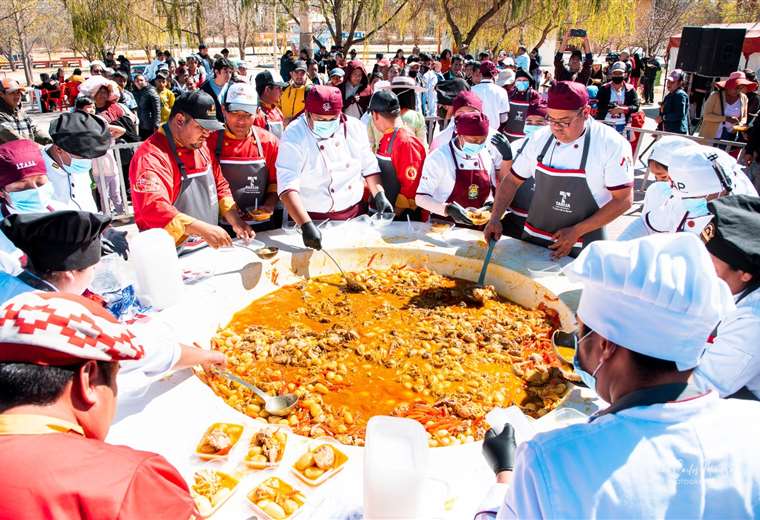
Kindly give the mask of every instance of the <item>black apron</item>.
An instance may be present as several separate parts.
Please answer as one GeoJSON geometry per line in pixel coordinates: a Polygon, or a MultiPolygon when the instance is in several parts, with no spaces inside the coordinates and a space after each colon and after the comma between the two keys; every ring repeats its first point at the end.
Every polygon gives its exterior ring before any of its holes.
{"type": "Polygon", "coordinates": [[[400,191],[400,185],[395,168],[392,162],[392,151],[394,142],[398,132],[398,128],[395,128],[389,142],[387,150],[387,156],[378,154],[376,156],[380,170],[381,180],[386,196],[391,203],[396,207],[396,200],[400,191]]]}
{"type": "Polygon", "coordinates": [[[272,121],[268,118],[265,110],[259,105],[258,110],[260,110],[264,117],[267,126],[266,130],[275,135],[279,139],[281,138],[284,130],[284,126],[283,121],[272,121]]]}
{"type": "MultiPolygon", "coordinates": [[[[518,189],[509,208],[509,212],[506,213],[502,220],[503,234],[521,240],[524,226],[533,197],[535,188],[535,182],[533,176],[525,181],[518,189]]],[[[527,137],[513,159],[516,159],[523,151],[528,142],[527,137]]]]}
{"type": "Polygon", "coordinates": [[[527,112],[530,104],[528,98],[530,89],[522,94],[526,99],[520,100],[513,98],[509,98],[509,103],[510,109],[508,117],[502,128],[503,133],[507,136],[510,142],[525,137],[524,130],[525,121],[527,117],[527,112]]]}
{"type": "MultiPolygon", "coordinates": [[[[218,196],[210,158],[206,170],[192,173],[187,172],[184,164],[177,152],[176,145],[168,124],[164,124],[163,127],[174,159],[178,166],[181,177],[181,187],[179,195],[173,205],[178,211],[209,224],[219,225],[219,211],[218,196]]],[[[197,237],[190,236],[180,247],[180,252],[205,246],[205,242],[197,237]]]]}
{"type": "MultiPolygon", "coordinates": [[[[537,163],[534,175],[535,183],[535,192],[529,209],[522,236],[523,240],[546,247],[553,243],[552,235],[558,230],[572,226],[588,218],[598,211],[599,207],[594,198],[586,180],[586,167],[590,146],[591,129],[587,127],[579,169],[561,169],[548,166],[543,163],[545,155],[554,141],[554,136],[550,137],[537,158],[537,163]]],[[[582,247],[596,240],[604,239],[604,228],[589,233],[576,243],[571,251],[570,256],[574,257],[578,255],[582,247]]]]}
{"type": "Polygon", "coordinates": [[[651,387],[632,392],[619,400],[607,408],[593,415],[588,419],[590,423],[602,416],[614,414],[635,407],[652,405],[691,399],[706,394],[698,389],[692,383],[670,383],[651,387]]]}
{"type": "Polygon", "coordinates": [[[225,134],[225,130],[219,130],[215,153],[221,167],[222,173],[229,184],[235,201],[245,221],[257,230],[261,231],[279,228],[282,223],[281,211],[275,211],[270,218],[265,221],[255,221],[247,216],[248,212],[263,204],[268,194],[268,188],[269,174],[260,140],[255,136],[255,130],[252,129],[252,137],[256,144],[260,159],[248,160],[222,159],[222,153],[225,134]]]}

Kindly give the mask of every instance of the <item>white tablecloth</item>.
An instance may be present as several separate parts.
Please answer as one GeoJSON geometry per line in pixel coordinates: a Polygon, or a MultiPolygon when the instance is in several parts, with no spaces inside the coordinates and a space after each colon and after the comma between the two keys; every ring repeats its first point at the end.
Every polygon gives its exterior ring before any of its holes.
{"type": "MultiPolygon", "coordinates": [[[[229,407],[204,384],[188,371],[182,371],[153,383],[141,399],[121,404],[107,441],[164,455],[190,483],[194,472],[204,467],[216,467],[231,473],[244,469],[235,463],[243,458],[248,436],[263,425],[229,407]],[[226,462],[202,462],[194,456],[195,447],[208,426],[218,421],[245,424],[246,432],[226,462]]],[[[344,519],[350,512],[360,510],[362,502],[362,448],[343,447],[349,458],[344,470],[317,488],[311,488],[297,479],[288,469],[311,441],[302,437],[290,436],[283,463],[275,470],[247,472],[233,496],[214,514],[213,519],[238,519],[251,517],[253,512],[246,503],[246,494],[260,482],[272,475],[277,475],[305,491],[308,500],[301,518],[344,519]]],[[[173,325],[177,336],[181,341],[207,343],[219,326],[224,326],[235,312],[260,295],[262,290],[244,291],[237,274],[208,279],[186,288],[186,294],[180,303],[161,312],[160,319],[173,325]]],[[[339,224],[329,223],[323,227],[324,247],[328,250],[348,247],[373,246],[432,249],[458,256],[483,257],[482,233],[457,228],[441,237],[427,234],[429,225],[396,223],[382,229],[368,228],[358,223],[339,224]]],[[[442,498],[436,505],[441,507],[439,518],[470,519],[494,478],[482,457],[480,443],[466,445],[433,449],[431,453],[431,475],[447,482],[450,489],[448,510],[442,511],[442,498]]],[[[533,278],[563,299],[573,309],[577,300],[578,288],[558,273],[558,264],[550,259],[548,250],[507,238],[498,243],[491,261],[533,278]]],[[[249,251],[239,247],[228,251],[201,250],[181,259],[181,265],[201,270],[211,268],[218,273],[236,269],[252,261],[260,261],[249,251]]],[[[280,247],[280,254],[273,260],[264,262],[264,277],[269,276],[273,261],[280,273],[279,286],[297,279],[288,270],[291,252],[302,250],[301,236],[278,231],[259,234],[259,240],[280,247]]],[[[565,404],[589,414],[596,410],[597,404],[576,389],[565,404]]]]}

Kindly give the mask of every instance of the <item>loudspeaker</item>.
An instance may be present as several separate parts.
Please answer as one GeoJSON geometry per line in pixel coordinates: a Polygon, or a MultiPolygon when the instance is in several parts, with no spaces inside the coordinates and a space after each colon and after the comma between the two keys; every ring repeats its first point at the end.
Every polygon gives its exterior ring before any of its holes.
{"type": "Polygon", "coordinates": [[[682,29],[681,41],[676,62],[676,68],[710,77],[724,77],[737,70],[739,63],[746,30],[738,29],[694,27],[689,26],[682,29]]]}

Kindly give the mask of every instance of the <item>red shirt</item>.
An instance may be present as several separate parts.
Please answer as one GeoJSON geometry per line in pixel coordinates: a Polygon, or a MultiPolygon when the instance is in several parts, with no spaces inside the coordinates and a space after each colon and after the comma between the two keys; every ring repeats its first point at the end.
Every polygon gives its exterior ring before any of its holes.
{"type": "MultiPolygon", "coordinates": [[[[400,127],[393,142],[390,157],[400,184],[400,194],[413,203],[415,199],[426,154],[423,142],[407,129],[400,127]]],[[[387,150],[394,131],[389,131],[384,134],[380,140],[377,150],[377,155],[389,157],[387,150]]]]}
{"type": "Polygon", "coordinates": [[[278,106],[268,106],[262,103],[258,107],[256,117],[254,121],[254,125],[260,128],[270,131],[269,122],[282,122],[284,128],[284,117],[282,112],[278,106]]]}
{"type": "Polygon", "coordinates": [[[86,438],[76,433],[49,433],[0,435],[0,520],[34,519],[99,520],[142,520],[156,518],[184,520],[196,517],[196,510],[187,485],[175,468],[159,455],[86,438]]]}
{"type": "MultiPolygon", "coordinates": [[[[168,140],[161,129],[148,138],[136,151],[130,164],[129,175],[136,224],[140,230],[155,228],[164,228],[174,220],[180,212],[172,205],[178,198],[181,187],[181,174],[171,152],[168,140]]],[[[177,153],[184,164],[188,174],[204,171],[211,165],[216,184],[220,210],[223,214],[231,207],[232,195],[228,184],[222,175],[218,161],[211,161],[211,155],[206,142],[200,149],[194,150],[182,147],[177,147],[177,153]]]]}
{"type": "MultiPolygon", "coordinates": [[[[268,170],[268,186],[267,190],[276,192],[276,161],[279,148],[279,141],[276,136],[264,129],[254,126],[252,130],[261,145],[263,157],[260,156],[257,144],[250,136],[244,139],[236,139],[232,134],[225,130],[225,135],[221,152],[220,160],[244,160],[248,161],[264,159],[268,170]],[[275,190],[272,190],[271,186],[275,186],[275,190]]],[[[207,141],[208,148],[216,160],[217,141],[221,132],[213,132],[207,141]]]]}

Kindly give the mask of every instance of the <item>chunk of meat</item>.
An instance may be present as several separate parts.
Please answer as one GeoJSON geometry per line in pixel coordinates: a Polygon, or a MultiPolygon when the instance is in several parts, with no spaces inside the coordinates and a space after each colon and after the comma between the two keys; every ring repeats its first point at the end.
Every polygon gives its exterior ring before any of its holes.
{"type": "Polygon", "coordinates": [[[315,450],[313,454],[315,463],[318,468],[323,469],[327,469],[331,468],[334,464],[335,460],[335,455],[333,450],[330,446],[324,445],[315,450]]]}
{"type": "Polygon", "coordinates": [[[216,451],[220,451],[225,449],[232,445],[232,440],[228,434],[224,431],[220,429],[214,429],[208,434],[206,439],[206,443],[210,446],[216,451]]]}

